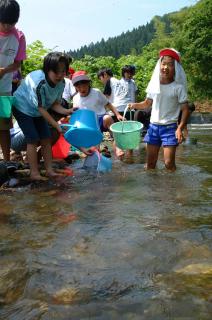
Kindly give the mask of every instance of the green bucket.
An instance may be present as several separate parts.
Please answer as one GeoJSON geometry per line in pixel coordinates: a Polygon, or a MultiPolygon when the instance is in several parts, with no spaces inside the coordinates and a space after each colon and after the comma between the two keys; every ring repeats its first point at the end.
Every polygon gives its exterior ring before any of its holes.
{"type": "Polygon", "coordinates": [[[3,118],[10,118],[11,114],[12,106],[14,102],[14,99],[16,99],[12,96],[0,96],[0,117],[3,118]]]}
{"type": "Polygon", "coordinates": [[[130,149],[134,149],[138,147],[140,142],[140,132],[143,126],[140,122],[136,121],[123,121],[114,123],[110,126],[110,130],[113,132],[113,136],[116,144],[120,149],[125,150],[130,149]]]}

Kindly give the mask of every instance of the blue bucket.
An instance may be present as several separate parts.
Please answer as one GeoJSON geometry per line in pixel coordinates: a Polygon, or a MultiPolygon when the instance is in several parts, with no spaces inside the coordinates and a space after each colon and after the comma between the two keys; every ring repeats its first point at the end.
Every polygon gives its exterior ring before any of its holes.
{"type": "Polygon", "coordinates": [[[91,155],[86,157],[84,161],[83,168],[90,170],[91,170],[104,173],[109,172],[112,170],[112,161],[111,159],[104,156],[98,151],[96,151],[91,155]]]}
{"type": "Polygon", "coordinates": [[[69,128],[68,129],[64,135],[65,139],[72,145],[78,147],[82,147],[87,148],[98,145],[101,142],[103,138],[103,134],[101,132],[98,121],[97,116],[94,111],[89,110],[85,109],[81,109],[76,111],[71,115],[70,122],[70,124],[63,125],[61,126],[66,126],[69,128]]]}

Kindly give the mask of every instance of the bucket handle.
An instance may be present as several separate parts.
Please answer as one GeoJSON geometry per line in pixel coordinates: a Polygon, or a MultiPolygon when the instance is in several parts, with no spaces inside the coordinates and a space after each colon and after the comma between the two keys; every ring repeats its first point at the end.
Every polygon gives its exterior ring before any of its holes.
{"type": "Polygon", "coordinates": [[[132,110],[129,108],[128,103],[124,111],[122,123],[122,134],[123,132],[124,121],[125,121],[127,120],[123,120],[125,119],[125,115],[126,115],[128,109],[130,109],[130,122],[132,119],[132,110]]]}

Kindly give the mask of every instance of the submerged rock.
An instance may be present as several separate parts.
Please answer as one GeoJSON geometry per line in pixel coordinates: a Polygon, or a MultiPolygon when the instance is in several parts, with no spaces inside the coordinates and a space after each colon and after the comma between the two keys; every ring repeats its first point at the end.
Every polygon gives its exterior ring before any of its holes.
{"type": "Polygon", "coordinates": [[[192,263],[194,264],[190,264],[184,267],[175,269],[175,272],[187,275],[196,275],[194,274],[200,275],[205,274],[209,275],[210,273],[212,276],[212,263],[192,263]]]}

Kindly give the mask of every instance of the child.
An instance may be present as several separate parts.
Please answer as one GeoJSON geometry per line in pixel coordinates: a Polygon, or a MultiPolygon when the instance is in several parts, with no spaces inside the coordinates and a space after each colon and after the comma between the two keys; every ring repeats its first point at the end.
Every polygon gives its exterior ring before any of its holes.
{"type": "MultiPolygon", "coordinates": [[[[72,82],[76,89],[77,93],[73,98],[73,109],[88,109],[94,111],[97,115],[99,121],[99,125],[102,132],[108,131],[113,121],[112,117],[108,114],[106,114],[106,109],[111,110],[116,116],[118,120],[122,120],[123,118],[119,113],[113,106],[99,89],[93,88],[91,86],[91,81],[85,71],[79,71],[74,73],[72,78],[72,82]]],[[[88,149],[88,151],[84,150],[85,154],[90,155],[91,153],[88,149]]],[[[117,151],[117,157],[118,155],[118,148],[117,151]]]]}
{"type": "Polygon", "coordinates": [[[50,114],[47,110],[50,108],[59,113],[65,115],[70,115],[72,110],[63,108],[60,103],[62,96],[65,84],[64,78],[68,71],[69,63],[68,56],[62,53],[56,52],[51,52],[44,59],[43,70],[34,71],[27,75],[14,94],[16,101],[13,113],[20,127],[24,134],[27,144],[27,155],[30,167],[30,176],[32,180],[45,180],[41,176],[38,169],[37,153],[36,150],[38,143],[41,145],[47,176],[53,177],[57,174],[52,170],[52,159],[50,137],[51,137],[48,123],[60,133],[63,132],[59,125],[50,114]]]}
{"type": "MultiPolygon", "coordinates": [[[[136,100],[136,95],[138,90],[134,80],[133,81],[133,77],[135,74],[135,67],[131,65],[125,65],[122,69],[122,77],[120,81],[120,86],[119,91],[115,98],[113,103],[116,108],[119,112],[119,113],[123,115],[124,111],[128,104],[129,103],[134,103],[136,100]]],[[[130,120],[130,113],[128,110],[125,116],[127,120],[130,120]]],[[[133,115],[131,111],[132,121],[134,115],[133,115]]]]}
{"type": "Polygon", "coordinates": [[[99,70],[97,74],[98,79],[103,83],[104,87],[104,89],[103,94],[108,98],[109,102],[113,104],[115,98],[118,93],[118,92],[120,85],[120,81],[114,77],[113,78],[113,73],[111,69],[109,68],[103,68],[99,70]]]}
{"type": "Polygon", "coordinates": [[[152,109],[149,128],[145,137],[144,140],[147,144],[147,169],[154,169],[157,163],[160,146],[162,145],[164,149],[164,157],[165,167],[169,170],[173,171],[176,169],[175,158],[176,148],[178,144],[182,142],[183,138],[182,132],[189,116],[186,87],[186,77],[183,69],[180,63],[180,54],[174,49],[170,48],[166,48],[161,50],[159,54],[160,58],[157,63],[150,81],[146,90],[147,96],[145,101],[138,103],[133,103],[129,105],[130,108],[141,109],[152,106],[152,109]],[[177,124],[180,111],[182,109],[182,115],[180,123],[177,124]]]}
{"type": "MultiPolygon", "coordinates": [[[[21,65],[22,60],[26,59],[26,44],[24,34],[16,29],[14,25],[18,22],[20,11],[19,4],[14,0],[1,0],[0,3],[0,65],[0,96],[4,96],[11,95],[12,89],[12,82],[13,72],[19,69],[21,65]]],[[[0,144],[2,149],[3,155],[5,161],[10,161],[10,132],[9,130],[12,125],[11,119],[4,118],[0,118],[0,144]]]]}

